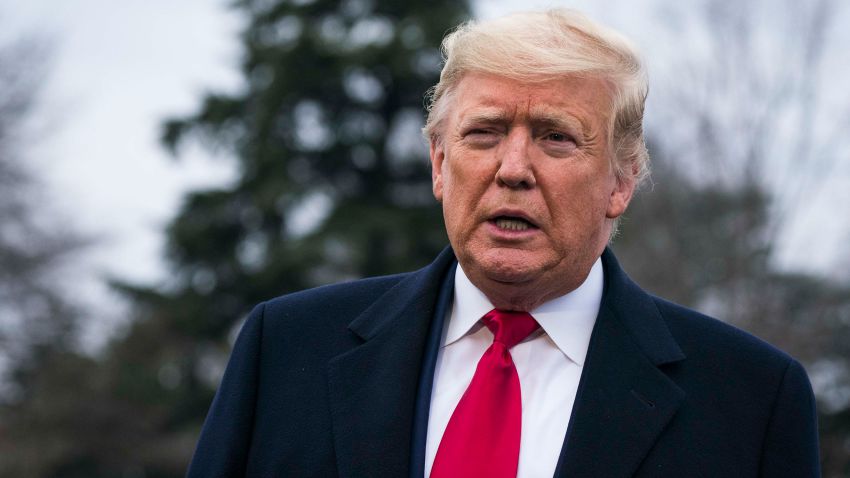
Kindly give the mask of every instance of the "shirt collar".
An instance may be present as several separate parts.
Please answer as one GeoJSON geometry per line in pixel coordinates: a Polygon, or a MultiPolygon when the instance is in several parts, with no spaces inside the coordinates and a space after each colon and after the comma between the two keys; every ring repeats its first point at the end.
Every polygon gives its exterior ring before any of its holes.
{"type": "MultiPolygon", "coordinates": [[[[600,307],[604,283],[604,277],[601,259],[597,259],[584,282],[576,289],[567,294],[548,301],[530,312],[553,342],[568,358],[579,366],[583,366],[589,344],[590,338],[600,307]]],[[[456,342],[479,327],[479,321],[482,316],[494,308],[489,300],[468,278],[459,264],[455,273],[455,291],[452,310],[443,346],[456,342]]]]}

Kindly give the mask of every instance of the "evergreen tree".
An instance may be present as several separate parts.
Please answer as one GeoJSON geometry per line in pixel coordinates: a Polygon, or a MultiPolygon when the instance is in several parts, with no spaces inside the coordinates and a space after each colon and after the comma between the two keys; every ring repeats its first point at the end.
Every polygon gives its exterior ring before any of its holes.
{"type": "Polygon", "coordinates": [[[98,474],[114,470],[144,471],[147,476],[179,476],[186,466],[240,321],[254,304],[281,294],[340,280],[410,270],[425,265],[447,244],[439,206],[432,198],[426,145],[419,131],[424,121],[423,95],[437,80],[441,64],[438,46],[445,32],[469,16],[467,4],[450,0],[320,1],[240,1],[236,5],[249,19],[242,36],[244,87],[237,95],[208,94],[196,115],[168,120],[163,129],[163,143],[177,153],[186,141],[200,141],[212,148],[227,151],[238,165],[238,179],[228,187],[190,192],[167,231],[171,280],[164,287],[117,286],[132,298],[137,316],[125,338],[114,343],[102,367],[115,403],[137,412],[126,424],[125,444],[112,446],[111,458],[96,458],[98,474]]]}
{"type": "Polygon", "coordinates": [[[198,115],[169,121],[164,128],[164,142],[175,150],[189,136],[201,137],[211,145],[231,151],[238,162],[239,178],[231,188],[191,192],[168,231],[169,255],[175,276],[168,302],[181,309],[178,315],[192,322],[191,333],[218,340],[252,304],[283,293],[338,280],[405,270],[424,265],[446,244],[439,208],[432,199],[426,147],[418,132],[423,120],[423,92],[436,81],[441,61],[437,46],[447,30],[468,15],[462,3],[446,1],[351,1],[277,2],[244,1],[239,4],[250,17],[250,26],[243,34],[245,91],[234,96],[208,95],[198,115]]]}

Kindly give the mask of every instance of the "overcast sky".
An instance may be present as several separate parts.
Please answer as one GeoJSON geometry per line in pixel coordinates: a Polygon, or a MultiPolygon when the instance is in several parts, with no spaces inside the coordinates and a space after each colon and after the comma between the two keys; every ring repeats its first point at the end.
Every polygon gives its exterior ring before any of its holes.
{"type": "MultiPolygon", "coordinates": [[[[37,136],[27,150],[27,158],[44,173],[44,179],[59,208],[85,231],[104,239],[87,257],[78,274],[92,284],[87,292],[97,296],[97,279],[105,274],[152,283],[166,275],[161,258],[163,227],[177,210],[182,193],[194,187],[225,183],[233,177],[226,159],[210,160],[208,153],[197,148],[185,151],[178,162],[168,156],[158,143],[159,126],[165,117],[193,112],[205,90],[231,91],[241,86],[238,74],[240,17],[226,8],[227,0],[0,0],[0,41],[19,32],[43,35],[51,46],[52,56],[39,114],[51,126],[37,136]]],[[[477,13],[486,18],[514,10],[557,5],[576,6],[615,27],[622,28],[639,17],[639,2],[620,2],[624,7],[616,12],[601,12],[587,1],[500,1],[481,2],[477,13]]],[[[844,167],[835,180],[836,193],[823,198],[825,208],[837,201],[850,202],[850,175],[844,167]]],[[[843,243],[824,239],[816,244],[823,265],[843,243]]],[[[802,247],[812,250],[811,240],[804,227],[816,227],[823,220],[814,215],[814,224],[803,225],[802,247]]],[[[792,251],[802,246],[790,245],[792,251]]]]}
{"type": "MultiPolygon", "coordinates": [[[[52,54],[37,116],[46,125],[25,148],[27,158],[39,171],[59,209],[83,230],[99,238],[97,247],[92,248],[79,272],[94,289],[101,276],[110,275],[141,282],[156,282],[166,274],[162,260],[163,228],[176,211],[183,192],[200,186],[226,183],[233,175],[227,159],[210,160],[209,153],[196,147],[182,150],[178,161],[168,155],[158,143],[159,126],[165,117],[193,112],[205,91],[233,91],[241,85],[237,69],[240,53],[237,35],[241,26],[241,16],[227,8],[227,0],[0,0],[0,41],[22,34],[38,36],[45,40],[52,54]]],[[[493,1],[480,10],[484,17],[517,8],[515,2],[493,1]]]]}

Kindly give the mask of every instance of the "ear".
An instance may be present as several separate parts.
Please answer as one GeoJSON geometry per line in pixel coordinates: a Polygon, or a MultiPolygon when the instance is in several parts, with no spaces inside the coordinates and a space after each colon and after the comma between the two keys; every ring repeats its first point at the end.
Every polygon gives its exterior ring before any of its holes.
{"type": "Polygon", "coordinates": [[[442,142],[437,138],[432,138],[430,141],[430,145],[429,149],[432,174],[432,189],[434,196],[438,202],[442,202],[443,192],[443,179],[442,168],[445,157],[445,151],[442,142]]]}
{"type": "Polygon", "coordinates": [[[623,214],[626,210],[634,193],[635,185],[634,176],[624,178],[614,178],[615,186],[611,193],[609,200],[608,207],[606,211],[606,217],[610,219],[615,219],[623,214]]]}

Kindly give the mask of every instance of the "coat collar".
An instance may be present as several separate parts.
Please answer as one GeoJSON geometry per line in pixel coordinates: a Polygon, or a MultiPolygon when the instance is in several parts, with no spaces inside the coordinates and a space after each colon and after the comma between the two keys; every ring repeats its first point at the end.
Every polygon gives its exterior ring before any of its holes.
{"type": "Polygon", "coordinates": [[[567,435],[555,476],[603,476],[612,478],[632,476],[663,430],[677,411],[686,394],[658,368],[664,365],[683,360],[685,356],[672,336],[653,300],[627,277],[610,251],[606,249],[602,256],[605,273],[605,289],[599,314],[592,336],[567,435]]]}
{"type": "MultiPolygon", "coordinates": [[[[599,314],[593,332],[566,439],[555,476],[587,476],[624,477],[632,475],[678,408],[685,395],[658,367],[685,359],[663,320],[652,298],[631,281],[620,268],[613,254],[607,248],[602,257],[605,274],[605,288],[599,314]]],[[[409,475],[410,449],[414,412],[422,361],[440,287],[455,259],[451,249],[445,249],[429,267],[408,275],[353,321],[348,328],[364,341],[361,345],[331,360],[328,367],[330,407],[333,425],[334,444],[340,476],[398,477],[409,475]]]]}
{"type": "Polygon", "coordinates": [[[426,351],[425,346],[435,309],[439,292],[449,268],[455,261],[453,253],[448,247],[427,267],[408,275],[350,323],[349,329],[364,341],[361,345],[331,360],[328,369],[329,391],[335,449],[340,476],[400,477],[408,475],[410,464],[410,447],[421,364],[426,351]]]}

